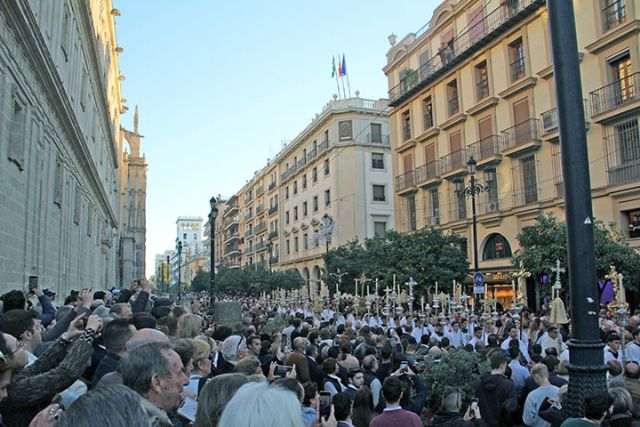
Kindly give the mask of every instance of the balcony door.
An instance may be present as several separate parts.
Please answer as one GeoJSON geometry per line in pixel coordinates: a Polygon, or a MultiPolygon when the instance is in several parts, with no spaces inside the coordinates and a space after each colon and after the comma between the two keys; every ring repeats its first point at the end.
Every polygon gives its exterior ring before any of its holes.
{"type": "Polygon", "coordinates": [[[614,85],[613,95],[614,99],[611,105],[619,105],[630,99],[634,99],[637,88],[635,88],[634,82],[632,76],[632,65],[630,57],[628,53],[621,56],[610,62],[612,78],[614,85]]]}
{"type": "Polygon", "coordinates": [[[529,110],[529,105],[528,98],[525,98],[513,104],[513,112],[515,127],[514,131],[515,141],[515,145],[523,145],[532,139],[531,128],[529,121],[530,117],[529,110]]]}
{"type": "Polygon", "coordinates": [[[493,123],[492,116],[488,116],[478,121],[479,144],[479,153],[475,154],[479,157],[475,160],[481,160],[496,154],[496,150],[494,147],[494,142],[492,137],[493,133],[493,123]]]}

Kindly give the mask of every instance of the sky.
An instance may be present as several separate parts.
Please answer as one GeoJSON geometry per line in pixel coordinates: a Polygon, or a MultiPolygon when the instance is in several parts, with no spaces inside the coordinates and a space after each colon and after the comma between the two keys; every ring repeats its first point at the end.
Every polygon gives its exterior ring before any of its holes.
{"type": "Polygon", "coordinates": [[[227,198],[236,192],[282,148],[282,142],[294,139],[337,91],[335,79],[331,79],[332,56],[345,54],[352,95],[358,89],[362,98],[379,99],[387,96],[387,79],[382,71],[389,46],[387,36],[394,32],[399,39],[427,24],[440,1],[325,0],[321,2],[278,0],[269,1],[161,0],[115,0],[114,5],[122,14],[116,18],[117,44],[125,49],[119,56],[121,73],[127,77],[122,83],[122,96],[128,100],[129,112],[121,117],[123,126],[132,130],[134,105],[139,105],[139,130],[144,137],[141,150],[148,162],[146,275],[153,275],[155,255],[175,247],[176,219],[180,216],[208,216],[211,195],[227,198]]]}

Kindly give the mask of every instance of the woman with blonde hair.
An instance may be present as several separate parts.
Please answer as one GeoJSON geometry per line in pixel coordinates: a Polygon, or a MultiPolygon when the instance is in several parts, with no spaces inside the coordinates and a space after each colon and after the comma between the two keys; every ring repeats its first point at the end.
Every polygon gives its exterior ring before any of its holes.
{"type": "Polygon", "coordinates": [[[232,398],[238,389],[250,380],[243,374],[232,373],[219,375],[208,381],[200,394],[194,427],[217,427],[222,413],[226,405],[232,398]]]}
{"type": "Polygon", "coordinates": [[[206,383],[206,382],[211,373],[211,349],[209,344],[199,339],[193,339],[192,342],[195,348],[192,361],[193,367],[190,377],[190,383],[185,387],[185,391],[189,392],[195,400],[206,383]]]}
{"type": "Polygon", "coordinates": [[[202,317],[198,315],[190,314],[186,314],[179,318],[178,326],[179,334],[179,338],[194,338],[202,333],[202,317]]]}

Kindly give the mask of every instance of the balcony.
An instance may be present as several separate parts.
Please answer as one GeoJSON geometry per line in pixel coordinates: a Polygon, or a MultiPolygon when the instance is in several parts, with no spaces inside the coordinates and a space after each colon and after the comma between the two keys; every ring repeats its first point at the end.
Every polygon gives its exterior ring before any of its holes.
{"type": "Polygon", "coordinates": [[[454,39],[448,54],[444,51],[439,52],[421,66],[417,73],[410,73],[397,85],[389,91],[389,106],[396,107],[456,67],[484,47],[515,27],[523,20],[545,5],[545,0],[509,0],[490,12],[480,21],[476,23],[454,39]]]}
{"type": "Polygon", "coordinates": [[[620,25],[626,21],[626,13],[625,0],[615,0],[608,6],[602,9],[601,13],[603,29],[604,31],[608,31],[620,25]]]}
{"type": "Polygon", "coordinates": [[[502,131],[502,141],[503,145],[502,150],[503,154],[512,155],[526,150],[537,149],[541,144],[539,133],[540,123],[539,119],[528,119],[502,131]]]}
{"type": "Polygon", "coordinates": [[[450,206],[449,217],[451,221],[457,221],[466,220],[467,217],[466,200],[463,196],[463,198],[455,200],[450,206]]]}
{"type": "Polygon", "coordinates": [[[450,117],[458,113],[459,111],[459,104],[458,95],[454,96],[448,100],[448,114],[450,117]]]}
{"type": "Polygon", "coordinates": [[[511,82],[515,82],[526,76],[526,70],[524,57],[518,57],[515,61],[510,64],[511,76],[511,82]]]}
{"type": "Polygon", "coordinates": [[[245,197],[245,199],[244,203],[247,204],[251,203],[253,200],[253,195],[254,194],[250,193],[245,197]]]}
{"type": "Polygon", "coordinates": [[[316,158],[318,153],[318,152],[317,148],[315,148],[313,149],[307,153],[307,162],[309,162],[316,158]]]}
{"type": "Polygon", "coordinates": [[[407,123],[403,125],[403,142],[408,140],[411,139],[411,125],[408,123],[407,123]]]}
{"type": "Polygon", "coordinates": [[[223,218],[225,218],[228,216],[238,212],[239,208],[239,206],[235,205],[233,206],[228,206],[225,210],[223,214],[223,218]]]}
{"type": "Polygon", "coordinates": [[[261,241],[255,244],[255,251],[256,253],[268,249],[268,243],[265,241],[261,241]]]}
{"type": "Polygon", "coordinates": [[[541,114],[542,118],[542,136],[544,137],[550,134],[554,133],[558,131],[558,119],[557,108],[553,108],[548,110],[541,114]]]}
{"type": "Polygon", "coordinates": [[[607,172],[609,185],[619,185],[640,180],[640,130],[638,126],[637,115],[626,121],[614,126],[604,128],[605,132],[605,145],[607,156],[607,172]]]}
{"type": "Polygon", "coordinates": [[[489,95],[489,84],[488,79],[484,78],[486,79],[481,80],[476,83],[476,98],[478,102],[488,97],[489,95]]]}
{"type": "Polygon", "coordinates": [[[255,192],[256,198],[257,198],[263,194],[264,194],[265,188],[264,190],[264,186],[261,186],[257,188],[255,192]]]}
{"type": "Polygon", "coordinates": [[[423,165],[416,168],[415,173],[416,184],[420,186],[425,186],[434,185],[440,183],[440,160],[434,160],[428,162],[423,165]]]}
{"type": "Polygon", "coordinates": [[[395,177],[395,185],[397,193],[401,193],[415,188],[415,175],[413,170],[395,177]]]}
{"type": "Polygon", "coordinates": [[[235,232],[231,233],[225,233],[224,236],[224,244],[227,244],[232,242],[235,240],[239,239],[240,237],[239,233],[235,232]]]}
{"type": "Polygon", "coordinates": [[[244,234],[244,238],[247,238],[253,235],[254,233],[253,228],[248,228],[250,229],[245,230],[244,234]]]}
{"type": "Polygon", "coordinates": [[[279,236],[278,231],[276,230],[271,230],[269,234],[269,239],[273,240],[278,238],[279,236]]]}
{"type": "Polygon", "coordinates": [[[295,164],[288,168],[287,172],[289,177],[293,177],[297,171],[297,164],[295,164]]]}
{"type": "Polygon", "coordinates": [[[240,217],[237,215],[234,216],[227,220],[226,218],[223,226],[223,230],[225,231],[235,225],[237,226],[239,223],[240,217]]]}
{"type": "Polygon", "coordinates": [[[266,230],[267,229],[267,225],[265,221],[259,223],[259,224],[254,227],[254,232],[256,235],[266,230]]]}
{"type": "Polygon", "coordinates": [[[318,155],[322,153],[328,149],[329,147],[329,140],[324,140],[323,142],[318,145],[318,155]]]}
{"type": "Polygon", "coordinates": [[[371,144],[385,145],[389,146],[390,144],[390,140],[389,135],[373,134],[367,134],[367,142],[371,144]]]}
{"type": "Polygon", "coordinates": [[[286,171],[281,174],[281,182],[284,182],[288,180],[289,176],[288,171],[286,171]]]}
{"type": "Polygon", "coordinates": [[[278,210],[278,204],[274,204],[276,205],[271,206],[268,211],[268,215],[270,216],[277,212],[278,210]]]}
{"type": "Polygon", "coordinates": [[[297,164],[297,168],[298,170],[302,170],[306,164],[306,156],[305,158],[298,160],[297,164]]]}
{"type": "Polygon", "coordinates": [[[431,109],[424,114],[424,129],[427,130],[433,127],[434,125],[433,117],[433,113],[431,109]]]}
{"type": "Polygon", "coordinates": [[[595,116],[606,113],[618,108],[634,102],[639,99],[639,91],[640,73],[635,73],[596,90],[590,93],[592,112],[593,116],[595,116]]]}
{"type": "Polygon", "coordinates": [[[276,184],[277,185],[275,181],[271,182],[270,182],[268,186],[268,190],[270,191],[276,188],[276,184]]]}
{"type": "Polygon", "coordinates": [[[246,214],[245,214],[244,218],[245,222],[251,220],[253,217],[253,212],[251,210],[246,214]]]}
{"type": "Polygon", "coordinates": [[[256,206],[256,216],[258,216],[264,212],[265,210],[264,204],[263,204],[256,206]]]}
{"type": "Polygon", "coordinates": [[[241,253],[239,248],[235,246],[230,246],[232,247],[225,247],[224,254],[224,256],[238,255],[241,253]]]}
{"type": "Polygon", "coordinates": [[[513,199],[513,203],[514,207],[523,206],[539,201],[539,194],[538,185],[537,185],[524,186],[526,187],[514,191],[513,199]]]}
{"type": "Polygon", "coordinates": [[[255,247],[251,246],[249,247],[245,250],[245,254],[248,255],[253,254],[254,252],[254,248],[255,247]]]}
{"type": "Polygon", "coordinates": [[[481,165],[501,161],[502,157],[500,153],[500,136],[496,135],[492,135],[472,144],[468,147],[470,155],[473,155],[474,159],[481,165]]]}
{"type": "Polygon", "coordinates": [[[440,162],[442,174],[444,176],[449,176],[466,172],[466,163],[468,159],[467,149],[460,149],[441,158],[440,162]]]}

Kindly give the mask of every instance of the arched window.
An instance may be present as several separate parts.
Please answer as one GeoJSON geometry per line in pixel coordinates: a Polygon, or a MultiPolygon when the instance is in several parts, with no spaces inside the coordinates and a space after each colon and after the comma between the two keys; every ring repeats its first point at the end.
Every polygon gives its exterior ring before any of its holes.
{"type": "Polygon", "coordinates": [[[485,244],[482,256],[483,260],[488,260],[504,258],[508,258],[512,256],[512,252],[509,243],[505,237],[500,234],[496,233],[489,236],[485,244]]]}

